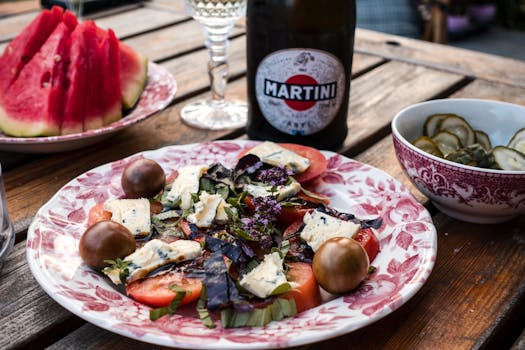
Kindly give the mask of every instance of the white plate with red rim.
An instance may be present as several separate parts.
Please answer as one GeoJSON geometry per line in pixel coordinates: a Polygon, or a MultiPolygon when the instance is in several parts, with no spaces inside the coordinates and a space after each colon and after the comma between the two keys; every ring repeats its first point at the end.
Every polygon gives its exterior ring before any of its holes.
{"type": "Polygon", "coordinates": [[[117,132],[134,124],[146,119],[155,113],[165,108],[174,98],[177,88],[176,80],[171,73],[161,66],[150,62],[148,65],[148,78],[146,86],[137,104],[131,112],[118,121],[103,127],[78,133],[65,135],[44,137],[16,137],[8,136],[0,132],[0,150],[4,151],[22,153],[53,153],[73,150],[88,146],[103,140],[111,136],[117,132]]]}
{"type": "Polygon", "coordinates": [[[206,143],[173,146],[137,154],[121,160],[98,167],[75,178],[56,193],[37,213],[28,231],[27,244],[27,257],[31,271],[44,290],[61,305],[73,313],[102,328],[138,340],[165,346],[199,349],[254,349],[292,347],[319,341],[348,333],[378,320],[391,313],[411,298],[425,283],[434,265],[437,248],[437,235],[430,214],[410,193],[406,187],[380,170],[332,152],[322,151],[329,161],[327,170],[312,184],[312,189],[331,197],[331,206],[346,212],[350,212],[363,219],[383,218],[383,225],[377,230],[382,249],[372,264],[378,269],[356,291],[336,298],[290,318],[271,323],[264,327],[223,329],[218,321],[215,329],[206,329],[193,311],[186,311],[181,315],[166,316],[154,322],[149,320],[149,307],[136,302],[117,291],[109,280],[86,266],[78,254],[78,242],[86,228],[87,212],[96,203],[123,196],[120,181],[121,171],[130,161],[140,157],[150,158],[161,164],[168,176],[179,167],[191,164],[207,164],[219,161],[228,166],[233,166],[242,150],[255,144],[251,141],[219,141],[206,143]]]}

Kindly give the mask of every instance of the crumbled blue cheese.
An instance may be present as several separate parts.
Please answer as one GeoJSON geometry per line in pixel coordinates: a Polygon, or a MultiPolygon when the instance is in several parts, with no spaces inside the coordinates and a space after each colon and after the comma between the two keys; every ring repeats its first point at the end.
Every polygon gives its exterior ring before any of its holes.
{"type": "Polygon", "coordinates": [[[287,282],[286,276],[284,271],[283,260],[278,252],[273,252],[264,256],[264,260],[259,265],[243,276],[239,283],[242,287],[258,297],[263,298],[271,295],[276,288],[287,282]]]}
{"type": "Polygon", "coordinates": [[[301,186],[299,182],[294,181],[288,185],[278,186],[272,186],[268,185],[260,186],[261,185],[248,184],[244,186],[244,190],[254,197],[260,197],[275,196],[278,201],[281,201],[292,196],[296,194],[301,190],[301,186]]]}
{"type": "Polygon", "coordinates": [[[150,203],[148,199],[142,198],[140,199],[116,199],[107,201],[104,205],[104,209],[112,213],[111,220],[119,223],[126,227],[134,236],[148,234],[151,230],[150,207],[150,203]]]}
{"type": "Polygon", "coordinates": [[[207,170],[207,166],[201,165],[195,165],[193,166],[189,166],[178,169],[178,175],[172,185],[172,187],[167,196],[167,200],[174,202],[178,201],[180,198],[180,208],[184,210],[191,208],[192,202],[191,195],[198,193],[199,187],[199,180],[203,173],[207,170]]]}
{"type": "Polygon", "coordinates": [[[210,227],[214,221],[218,221],[223,222],[228,221],[229,218],[225,209],[227,207],[235,213],[236,209],[231,207],[222,197],[220,194],[210,194],[204,191],[199,195],[199,201],[194,204],[194,212],[187,217],[187,220],[199,227],[210,227]]]}
{"type": "Polygon", "coordinates": [[[217,209],[219,205],[223,199],[220,194],[210,194],[204,191],[200,194],[198,202],[194,204],[194,213],[189,215],[187,218],[188,221],[194,224],[199,227],[210,227],[217,213],[217,209]]]}
{"type": "MultiPolygon", "coordinates": [[[[148,242],[142,247],[122,260],[129,263],[127,267],[128,271],[128,276],[126,282],[131,282],[144,277],[150,272],[159,267],[169,263],[174,263],[194,259],[202,255],[201,245],[198,242],[189,240],[179,240],[169,243],[164,242],[158,239],[155,239],[148,242]]],[[[116,284],[121,284],[120,277],[121,270],[108,268],[102,271],[116,284]]]]}
{"type": "Polygon", "coordinates": [[[290,169],[295,173],[300,173],[306,171],[310,165],[310,160],[282,147],[275,143],[266,141],[251,149],[247,154],[253,154],[257,156],[265,163],[276,166],[284,166],[290,169]]]}
{"type": "Polygon", "coordinates": [[[360,230],[360,225],[354,223],[349,221],[342,220],[316,210],[311,213],[308,213],[304,216],[303,221],[305,225],[301,233],[301,238],[312,248],[314,252],[327,240],[334,237],[344,237],[351,238],[360,230]]]}
{"type": "Polygon", "coordinates": [[[238,210],[234,207],[233,207],[223,199],[222,199],[217,208],[216,217],[215,215],[215,220],[219,222],[225,222],[229,220],[230,219],[227,213],[225,208],[229,208],[234,215],[237,211],[238,210]]]}

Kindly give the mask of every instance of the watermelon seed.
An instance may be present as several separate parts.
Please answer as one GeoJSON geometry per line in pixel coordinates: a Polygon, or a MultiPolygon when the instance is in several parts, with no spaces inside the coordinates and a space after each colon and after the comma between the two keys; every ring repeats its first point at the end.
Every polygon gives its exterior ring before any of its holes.
{"type": "Polygon", "coordinates": [[[60,62],[61,60],[61,56],[57,54],[54,58],[55,62],[60,62]]]}
{"type": "Polygon", "coordinates": [[[49,71],[48,71],[44,73],[42,77],[41,84],[42,87],[45,88],[49,86],[49,82],[50,82],[51,75],[49,71]]]}
{"type": "Polygon", "coordinates": [[[7,50],[8,55],[10,55],[11,54],[13,50],[11,46],[9,46],[8,45],[7,50]]]}

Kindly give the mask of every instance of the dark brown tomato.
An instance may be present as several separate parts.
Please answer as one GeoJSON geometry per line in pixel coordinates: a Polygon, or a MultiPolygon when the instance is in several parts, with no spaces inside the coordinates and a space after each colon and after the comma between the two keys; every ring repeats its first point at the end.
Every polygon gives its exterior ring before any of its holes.
{"type": "Polygon", "coordinates": [[[165,174],[161,166],[156,162],[152,160],[144,158],[136,160],[127,165],[122,175],[121,182],[122,186],[127,198],[149,198],[154,196],[160,192],[164,188],[166,180],[165,174]]]}
{"type": "Polygon", "coordinates": [[[87,229],[81,238],[79,245],[79,249],[80,255],[86,264],[96,269],[101,269],[106,266],[105,260],[113,260],[127,256],[134,252],[136,248],[134,237],[128,229],[119,223],[112,221],[99,221],[87,229]]]}
{"type": "Polygon", "coordinates": [[[315,253],[312,264],[314,275],[319,285],[327,291],[334,294],[339,294],[348,292],[356,288],[368,274],[369,262],[368,255],[362,246],[356,241],[350,238],[342,237],[336,237],[330,239],[323,243],[315,253]]]}

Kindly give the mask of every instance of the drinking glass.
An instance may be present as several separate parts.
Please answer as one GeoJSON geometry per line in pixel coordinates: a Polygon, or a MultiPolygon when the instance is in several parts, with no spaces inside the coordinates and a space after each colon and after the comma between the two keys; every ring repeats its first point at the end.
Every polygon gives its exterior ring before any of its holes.
{"type": "Polygon", "coordinates": [[[189,14],[203,26],[206,38],[205,44],[209,52],[208,72],[211,85],[211,99],[201,100],[184,106],[180,113],[183,121],[190,125],[198,128],[215,130],[242,127],[246,125],[247,111],[247,102],[228,100],[224,98],[228,75],[227,53],[228,37],[235,22],[246,13],[246,0],[185,0],[186,9],[189,14]]]}
{"type": "Polygon", "coordinates": [[[3,262],[11,250],[14,244],[15,238],[14,230],[8,214],[7,208],[7,204],[5,192],[3,184],[3,178],[0,164],[0,269],[2,268],[3,262]]]}

